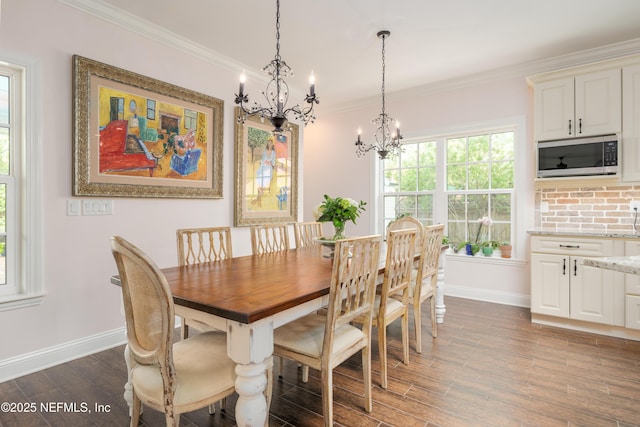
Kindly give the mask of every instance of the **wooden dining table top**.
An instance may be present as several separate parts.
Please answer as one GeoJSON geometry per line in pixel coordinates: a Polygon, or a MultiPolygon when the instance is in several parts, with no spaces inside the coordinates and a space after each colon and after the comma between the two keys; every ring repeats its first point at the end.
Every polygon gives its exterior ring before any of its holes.
{"type": "Polygon", "coordinates": [[[306,249],[296,249],[270,254],[244,256],[195,265],[169,268],[162,270],[166,277],[174,297],[174,303],[243,323],[251,323],[268,317],[287,309],[328,294],[329,290],[333,265],[332,259],[324,257],[318,247],[306,249]]]}
{"type": "MultiPolygon", "coordinates": [[[[166,278],[173,296],[174,304],[182,306],[246,324],[255,322],[328,294],[330,286],[333,264],[332,258],[323,257],[324,252],[321,247],[313,246],[308,248],[296,249],[269,254],[244,256],[186,266],[177,266],[160,269],[166,278]]],[[[385,251],[381,248],[380,256],[381,260],[378,274],[384,274],[385,251]]],[[[113,276],[111,282],[120,286],[119,276],[113,276]]]]}

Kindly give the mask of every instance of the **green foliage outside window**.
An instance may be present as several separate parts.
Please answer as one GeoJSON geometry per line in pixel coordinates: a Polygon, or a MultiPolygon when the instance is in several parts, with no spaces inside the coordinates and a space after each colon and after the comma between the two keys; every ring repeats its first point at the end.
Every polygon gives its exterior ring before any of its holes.
{"type": "Polygon", "coordinates": [[[464,242],[476,231],[478,217],[489,216],[494,222],[487,240],[506,242],[511,241],[511,226],[514,180],[514,163],[515,132],[507,131],[443,139],[442,146],[444,150],[445,167],[444,184],[437,183],[437,141],[416,142],[403,144],[403,153],[383,161],[383,208],[384,226],[401,215],[411,215],[427,225],[433,224],[433,211],[436,197],[443,197],[442,203],[447,203],[447,233],[452,244],[464,242]]]}

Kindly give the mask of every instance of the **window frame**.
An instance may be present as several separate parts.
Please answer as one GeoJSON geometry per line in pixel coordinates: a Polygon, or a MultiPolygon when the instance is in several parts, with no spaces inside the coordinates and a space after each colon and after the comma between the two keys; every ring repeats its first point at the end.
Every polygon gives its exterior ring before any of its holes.
{"type": "MultiPolygon", "coordinates": [[[[514,152],[513,156],[514,172],[512,189],[497,189],[493,192],[509,192],[511,196],[511,234],[510,243],[513,248],[513,258],[506,259],[500,258],[500,262],[514,262],[518,260],[518,256],[526,252],[523,246],[524,240],[517,234],[518,224],[523,224],[527,222],[527,210],[520,208],[518,193],[523,190],[522,174],[516,173],[524,167],[523,157],[528,151],[526,147],[526,118],[522,116],[512,116],[480,123],[446,129],[442,129],[438,132],[423,132],[423,136],[407,138],[403,142],[412,143],[419,141],[436,141],[437,147],[437,175],[436,190],[433,197],[433,223],[445,223],[445,235],[448,235],[448,207],[447,202],[449,193],[446,188],[446,150],[445,146],[447,138],[482,135],[487,133],[514,132],[514,152]]],[[[375,227],[378,231],[384,233],[385,227],[384,204],[384,178],[385,178],[383,162],[377,162],[374,172],[377,176],[376,185],[372,195],[377,202],[378,208],[374,218],[375,227]]],[[[477,259],[499,259],[484,257],[465,257],[471,261],[477,259]]]]}
{"type": "Polygon", "coordinates": [[[0,64],[3,74],[12,73],[13,89],[19,97],[18,102],[11,105],[12,150],[10,164],[10,176],[7,189],[7,205],[7,242],[14,241],[7,245],[7,286],[11,286],[0,295],[0,311],[11,310],[40,304],[46,294],[42,277],[42,252],[41,248],[42,236],[41,194],[42,178],[41,110],[42,102],[42,66],[39,60],[0,50],[0,64]]]}

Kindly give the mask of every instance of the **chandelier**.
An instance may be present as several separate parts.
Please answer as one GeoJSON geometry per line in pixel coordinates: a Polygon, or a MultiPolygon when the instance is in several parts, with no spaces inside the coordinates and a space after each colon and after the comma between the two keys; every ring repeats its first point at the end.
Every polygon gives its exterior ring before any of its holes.
{"type": "Polygon", "coordinates": [[[381,160],[385,159],[389,154],[396,155],[402,151],[400,142],[403,137],[400,132],[399,123],[395,121],[395,132],[391,133],[391,129],[394,121],[386,112],[385,107],[385,39],[390,36],[390,31],[382,30],[377,33],[378,38],[382,38],[382,111],[380,115],[371,121],[377,127],[374,135],[376,143],[366,144],[361,140],[361,129],[358,129],[358,135],[355,143],[357,156],[361,157],[371,150],[376,150],[381,160]]]}
{"type": "Polygon", "coordinates": [[[280,56],[280,1],[277,0],[276,25],[276,54],[274,59],[262,69],[271,79],[262,93],[266,101],[266,106],[260,105],[254,100],[250,107],[248,95],[244,93],[244,86],[246,79],[244,71],[240,77],[239,91],[235,98],[235,103],[239,105],[242,111],[236,120],[244,125],[247,115],[259,115],[262,119],[267,118],[274,126],[274,133],[283,133],[283,126],[287,123],[289,114],[306,124],[315,122],[314,105],[320,103],[315,93],[315,77],[312,72],[309,80],[310,86],[309,93],[303,100],[309,105],[303,108],[298,104],[287,108],[289,93],[289,88],[284,78],[294,76],[293,71],[280,56]]]}

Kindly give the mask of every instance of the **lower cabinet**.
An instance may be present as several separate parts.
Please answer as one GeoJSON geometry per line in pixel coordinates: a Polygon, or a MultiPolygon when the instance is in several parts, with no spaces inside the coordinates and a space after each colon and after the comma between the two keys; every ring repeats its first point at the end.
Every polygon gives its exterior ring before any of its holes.
{"type": "Polygon", "coordinates": [[[625,328],[640,330],[640,295],[631,295],[627,294],[625,297],[625,328]]]}
{"type": "Polygon", "coordinates": [[[619,275],[612,271],[583,265],[583,257],[575,256],[531,253],[531,311],[535,313],[620,326],[624,324],[622,313],[624,309],[624,295],[622,291],[622,279],[614,277],[619,275]]]}
{"type": "MultiPolygon", "coordinates": [[[[632,274],[625,274],[625,328],[640,330],[640,276],[632,274]]],[[[625,241],[625,256],[636,256],[640,255],[640,241],[636,240],[631,241],[625,241]]]]}
{"type": "Polygon", "coordinates": [[[532,236],[531,243],[531,312],[535,313],[602,324],[621,326],[625,326],[625,307],[624,274],[612,271],[583,265],[583,258],[589,257],[622,255],[623,247],[621,242],[616,242],[612,239],[585,239],[539,236],[532,236]]]}

